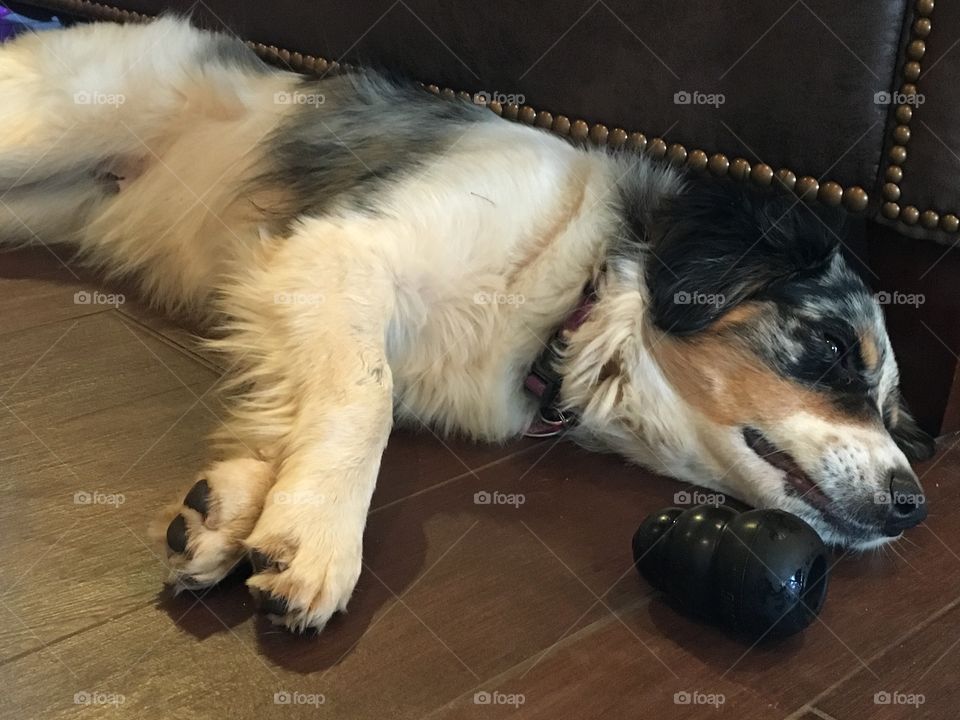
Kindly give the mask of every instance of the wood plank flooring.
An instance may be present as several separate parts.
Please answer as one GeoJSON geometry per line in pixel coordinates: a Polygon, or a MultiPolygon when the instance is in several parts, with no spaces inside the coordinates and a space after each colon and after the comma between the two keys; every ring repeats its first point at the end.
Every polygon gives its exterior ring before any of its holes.
{"type": "Polygon", "coordinates": [[[563,443],[526,441],[487,448],[413,432],[395,432],[386,454],[366,537],[364,573],[347,614],[335,619],[319,638],[298,638],[276,630],[256,614],[239,576],[208,592],[174,597],[162,587],[163,562],[147,539],[147,526],[158,508],[174,499],[205,459],[204,437],[222,417],[215,391],[223,369],[196,348],[190,334],[128,300],[118,307],[76,303],[74,293],[100,289],[41,250],[0,255],[0,525],[0,718],[116,717],[121,718],[650,718],[954,718],[960,705],[960,520],[953,512],[960,504],[960,435],[941,438],[939,455],[920,470],[931,507],[929,521],[884,552],[836,556],[829,597],[820,620],[798,637],[754,645],[678,614],[631,570],[629,539],[643,516],[671,503],[679,484],[563,443]],[[516,506],[476,504],[476,492],[516,493],[524,502],[516,506]]]}

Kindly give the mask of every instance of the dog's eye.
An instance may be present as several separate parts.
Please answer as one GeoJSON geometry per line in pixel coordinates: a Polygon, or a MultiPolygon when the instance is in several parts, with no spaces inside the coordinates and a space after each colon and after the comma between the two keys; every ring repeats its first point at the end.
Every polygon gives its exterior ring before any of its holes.
{"type": "Polygon", "coordinates": [[[826,335],[823,340],[829,354],[833,357],[839,357],[841,354],[842,347],[838,340],[826,335]]]}

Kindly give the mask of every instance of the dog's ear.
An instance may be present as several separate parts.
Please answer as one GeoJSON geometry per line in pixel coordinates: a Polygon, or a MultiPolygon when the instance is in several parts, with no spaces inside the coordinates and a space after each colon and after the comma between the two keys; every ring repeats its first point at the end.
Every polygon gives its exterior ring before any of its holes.
{"type": "Polygon", "coordinates": [[[921,428],[911,414],[898,389],[888,400],[884,415],[884,421],[888,431],[897,445],[912,462],[928,460],[935,454],[935,442],[933,437],[921,428]]]}
{"type": "Polygon", "coordinates": [[[731,182],[692,182],[656,212],[647,235],[650,244],[646,275],[654,323],[663,330],[679,335],[692,334],[705,328],[739,303],[759,293],[774,283],[794,277],[817,274],[825,268],[837,250],[842,221],[839,214],[814,210],[791,195],[763,193],[731,182]]]}

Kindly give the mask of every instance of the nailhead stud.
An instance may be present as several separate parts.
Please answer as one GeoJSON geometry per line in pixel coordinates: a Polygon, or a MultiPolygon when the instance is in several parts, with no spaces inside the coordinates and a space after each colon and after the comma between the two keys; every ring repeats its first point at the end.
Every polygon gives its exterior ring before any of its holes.
{"type": "Polygon", "coordinates": [[[667,159],[671,164],[682,165],[687,161],[688,153],[684,146],[679,144],[673,144],[669,146],[667,153],[667,159]]]}
{"type": "Polygon", "coordinates": [[[793,191],[797,179],[795,173],[786,168],[782,168],[776,172],[776,177],[778,184],[789,191],[793,191]]]}
{"type": "Polygon", "coordinates": [[[687,159],[687,165],[693,170],[700,172],[706,169],[709,159],[706,153],[702,150],[697,149],[690,152],[687,159]]]}
{"type": "Polygon", "coordinates": [[[810,176],[805,176],[797,179],[794,189],[795,193],[801,198],[808,201],[813,200],[816,196],[819,189],[819,184],[817,180],[810,176]]]}
{"type": "Polygon", "coordinates": [[[648,144],[647,152],[655,158],[662,158],[665,156],[667,149],[667,143],[661,138],[655,138],[648,144]]]}
{"type": "Polygon", "coordinates": [[[605,125],[597,124],[590,128],[589,137],[592,142],[597,145],[606,145],[609,135],[608,129],[605,125]]]}
{"type": "Polygon", "coordinates": [[[589,127],[585,121],[581,120],[576,120],[571,125],[570,136],[576,140],[585,140],[589,134],[589,127]]]}
{"type": "Polygon", "coordinates": [[[868,193],[862,188],[858,186],[853,186],[843,190],[843,202],[846,208],[853,212],[861,212],[866,209],[869,201],[868,193]]]}
{"type": "Polygon", "coordinates": [[[896,145],[891,147],[888,155],[891,161],[896,164],[901,165],[904,163],[907,157],[907,151],[905,147],[900,145],[896,145]]]}
{"type": "Polygon", "coordinates": [[[932,210],[927,210],[920,214],[920,224],[927,229],[934,229],[938,226],[940,219],[939,214],[932,210]]]}
{"type": "Polygon", "coordinates": [[[628,138],[627,132],[621,128],[616,128],[610,132],[608,139],[608,144],[610,147],[617,148],[624,146],[628,138]]]}
{"type": "Polygon", "coordinates": [[[745,180],[751,169],[750,164],[745,158],[735,158],[730,164],[730,175],[738,180],[745,180]]]}
{"type": "Polygon", "coordinates": [[[772,168],[768,165],[762,163],[758,163],[751,168],[750,175],[751,180],[757,184],[765,187],[771,184],[774,174],[772,168]]]}
{"type": "Polygon", "coordinates": [[[941,217],[940,222],[940,226],[942,230],[952,233],[957,232],[958,228],[960,228],[960,218],[953,214],[948,214],[941,217]]]}
{"type": "Polygon", "coordinates": [[[647,139],[643,133],[635,132],[629,135],[627,143],[627,147],[632,150],[639,152],[643,152],[645,150],[647,143],[647,139]]]}
{"type": "Polygon", "coordinates": [[[718,176],[723,176],[727,174],[730,164],[726,156],[718,153],[711,156],[709,160],[708,165],[710,172],[718,176]]]}
{"type": "Polygon", "coordinates": [[[820,186],[818,194],[818,199],[829,207],[836,207],[840,205],[842,200],[843,188],[837,183],[833,181],[827,181],[820,186]]]}
{"type": "Polygon", "coordinates": [[[546,111],[537,112],[535,124],[538,127],[548,129],[552,127],[553,123],[553,118],[552,114],[546,111]]]}

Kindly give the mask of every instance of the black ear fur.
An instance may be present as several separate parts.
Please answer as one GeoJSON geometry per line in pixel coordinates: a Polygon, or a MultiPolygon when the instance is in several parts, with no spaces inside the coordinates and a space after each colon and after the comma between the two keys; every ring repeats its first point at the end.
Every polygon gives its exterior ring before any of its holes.
{"type": "Polygon", "coordinates": [[[678,335],[692,334],[705,328],[734,306],[778,281],[815,274],[823,270],[839,247],[836,236],[842,229],[841,215],[825,210],[815,210],[791,195],[766,193],[728,181],[718,182],[692,181],[680,194],[666,203],[657,213],[647,236],[651,242],[646,272],[654,322],[662,329],[678,335]]]}
{"type": "Polygon", "coordinates": [[[884,420],[889,433],[897,445],[912,462],[929,460],[936,451],[934,438],[920,427],[909,411],[905,402],[899,392],[890,400],[896,407],[896,412],[884,412],[884,420]]]}

